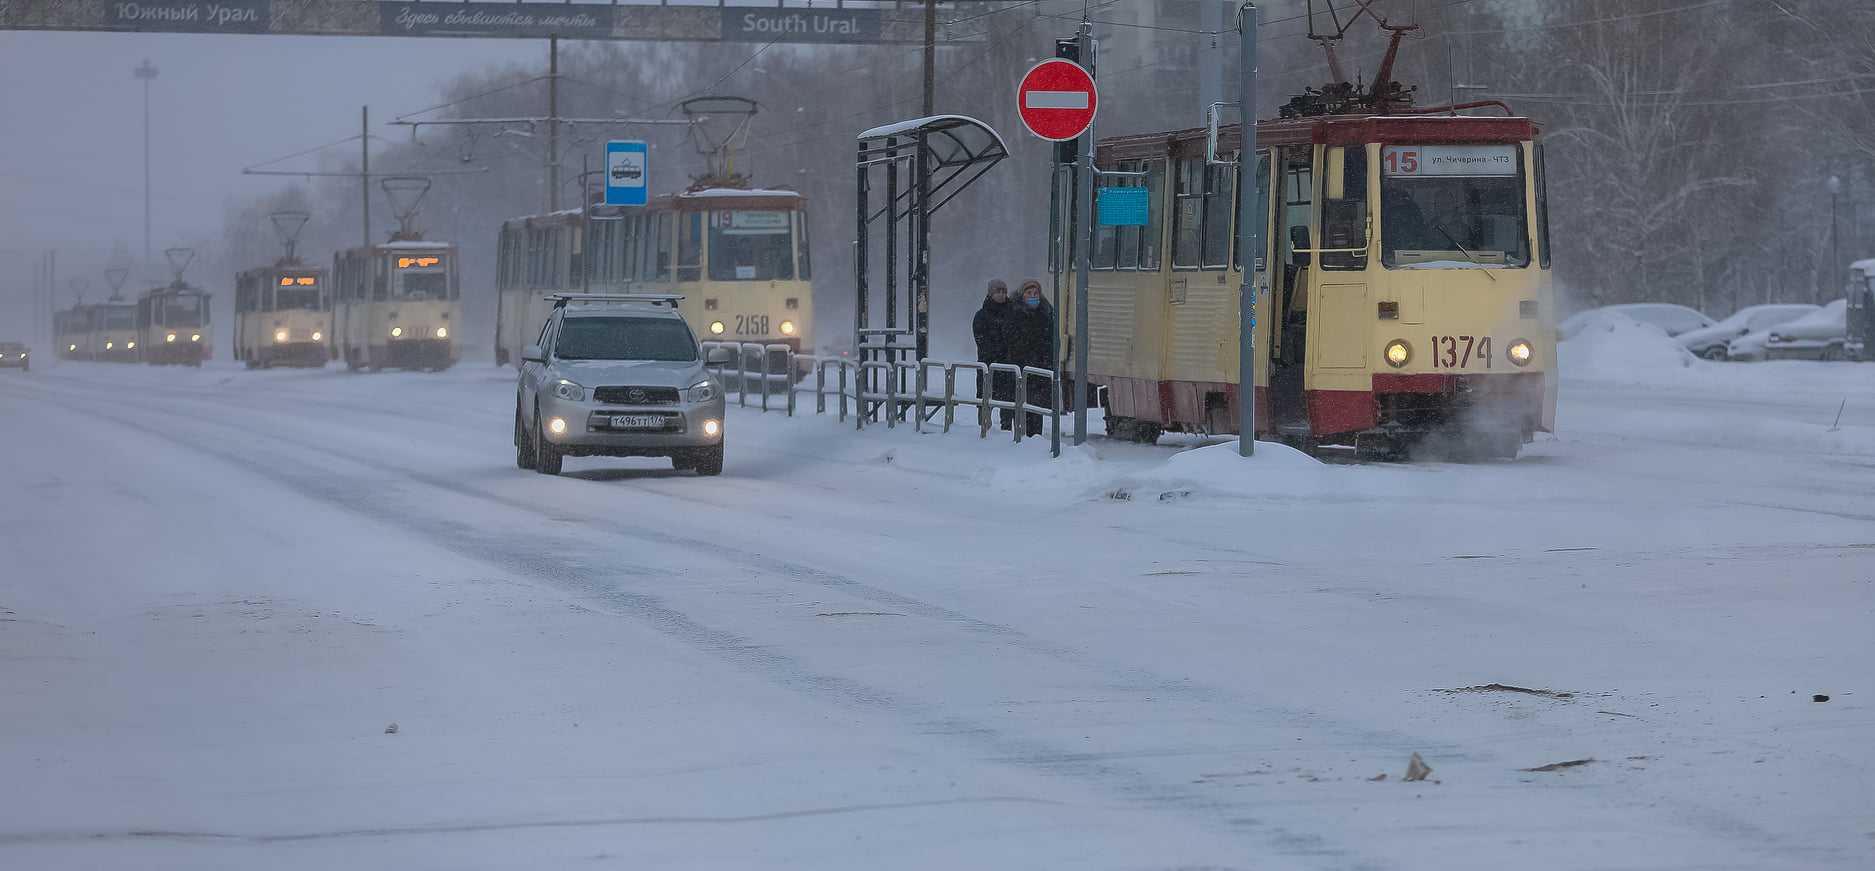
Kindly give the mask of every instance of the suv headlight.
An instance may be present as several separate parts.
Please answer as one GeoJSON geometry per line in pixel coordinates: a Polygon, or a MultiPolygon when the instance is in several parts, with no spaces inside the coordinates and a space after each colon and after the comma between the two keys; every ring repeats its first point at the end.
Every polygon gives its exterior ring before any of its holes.
{"type": "Polygon", "coordinates": [[[713,382],[706,380],[687,388],[684,392],[685,400],[692,403],[700,403],[709,401],[716,396],[716,388],[713,382]]]}
{"type": "Polygon", "coordinates": [[[580,402],[586,399],[586,391],[584,387],[567,379],[560,379],[553,384],[553,392],[558,398],[569,401],[580,402]]]}

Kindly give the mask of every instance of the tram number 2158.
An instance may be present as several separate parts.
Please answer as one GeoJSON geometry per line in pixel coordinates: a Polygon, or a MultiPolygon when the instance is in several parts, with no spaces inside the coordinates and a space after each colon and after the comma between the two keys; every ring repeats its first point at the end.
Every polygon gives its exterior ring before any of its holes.
{"type": "Polygon", "coordinates": [[[736,315],[736,335],[747,336],[765,336],[769,334],[769,327],[770,317],[766,315],[736,315]]]}
{"type": "Polygon", "coordinates": [[[1486,370],[1492,367],[1492,339],[1488,336],[1435,336],[1431,336],[1431,368],[1464,368],[1476,361],[1481,362],[1486,370]]]}

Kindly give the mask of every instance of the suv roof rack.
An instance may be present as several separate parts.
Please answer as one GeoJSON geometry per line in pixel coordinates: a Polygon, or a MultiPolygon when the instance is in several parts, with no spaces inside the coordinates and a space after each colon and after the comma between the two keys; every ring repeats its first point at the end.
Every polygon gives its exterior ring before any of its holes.
{"type": "Polygon", "coordinates": [[[561,308],[570,303],[633,303],[666,304],[675,310],[678,302],[685,298],[683,294],[660,293],[635,293],[613,294],[587,293],[561,293],[548,295],[546,299],[553,300],[555,308],[561,308]]]}

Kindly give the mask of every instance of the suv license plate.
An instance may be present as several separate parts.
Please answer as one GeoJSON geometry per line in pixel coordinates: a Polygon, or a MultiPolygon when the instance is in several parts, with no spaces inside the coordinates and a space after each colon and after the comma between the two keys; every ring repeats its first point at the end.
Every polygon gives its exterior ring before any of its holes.
{"type": "Polygon", "coordinates": [[[616,415],[611,417],[610,422],[611,428],[622,429],[660,429],[665,427],[667,418],[660,415],[616,415]]]}

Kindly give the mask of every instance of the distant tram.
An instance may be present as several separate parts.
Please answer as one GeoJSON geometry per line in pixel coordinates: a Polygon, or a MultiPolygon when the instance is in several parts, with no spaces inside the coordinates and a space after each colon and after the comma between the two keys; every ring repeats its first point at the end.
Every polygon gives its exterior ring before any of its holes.
{"type": "Polygon", "coordinates": [[[53,335],[56,354],[61,359],[80,360],[89,358],[89,336],[96,306],[79,303],[68,309],[56,311],[53,316],[53,335]]]}
{"type": "Polygon", "coordinates": [[[535,341],[552,307],[549,296],[564,293],[668,293],[685,297],[678,307],[695,333],[703,340],[780,344],[812,352],[813,295],[805,197],[794,191],[704,186],[655,200],[645,209],[618,210],[595,207],[589,220],[575,210],[509,220],[501,226],[497,259],[499,298],[495,358],[498,364],[520,364],[520,350],[535,341]]]}
{"type": "Polygon", "coordinates": [[[338,292],[331,319],[339,356],[352,370],[394,368],[440,371],[454,365],[460,357],[454,327],[459,321],[458,249],[453,243],[412,240],[396,240],[379,245],[343,250],[336,254],[332,276],[338,292]]]}
{"type": "Polygon", "coordinates": [[[277,366],[323,367],[329,359],[329,338],[331,334],[331,304],[328,288],[328,270],[304,264],[295,254],[297,234],[309,217],[305,212],[283,212],[270,216],[286,248],[285,254],[271,265],[240,272],[236,278],[234,341],[235,357],[251,369],[277,366]]]}
{"type": "Polygon", "coordinates": [[[135,351],[144,362],[157,365],[182,365],[199,366],[212,356],[210,326],[209,294],[183,281],[179,275],[171,284],[151,289],[140,296],[135,306],[135,351]]]}
{"type": "Polygon", "coordinates": [[[61,359],[132,362],[138,359],[135,306],[115,294],[109,302],[101,304],[80,303],[54,314],[54,348],[61,359]]]}
{"type": "MultiPolygon", "coordinates": [[[[1332,89],[1290,102],[1281,119],[1258,121],[1254,210],[1263,245],[1253,256],[1257,292],[1255,396],[1259,433],[1307,449],[1336,443],[1379,456],[1396,456],[1436,438],[1469,456],[1514,457],[1535,432],[1553,431],[1556,391],[1554,308],[1542,153],[1536,126],[1497,102],[1405,112],[1406,91],[1387,82],[1391,50],[1372,97],[1332,89]],[[1506,117],[1458,115],[1487,105],[1502,109],[1506,117]]],[[[1089,379],[1103,390],[1108,435],[1151,443],[1164,431],[1235,435],[1238,429],[1239,287],[1245,255],[1236,246],[1238,126],[1213,127],[1109,138],[1097,143],[1099,167],[1137,175],[1108,177],[1107,185],[1146,187],[1151,206],[1145,226],[1097,227],[1089,299],[1089,379]]],[[[1078,340],[1064,323],[1064,350],[1078,340]]]]}

